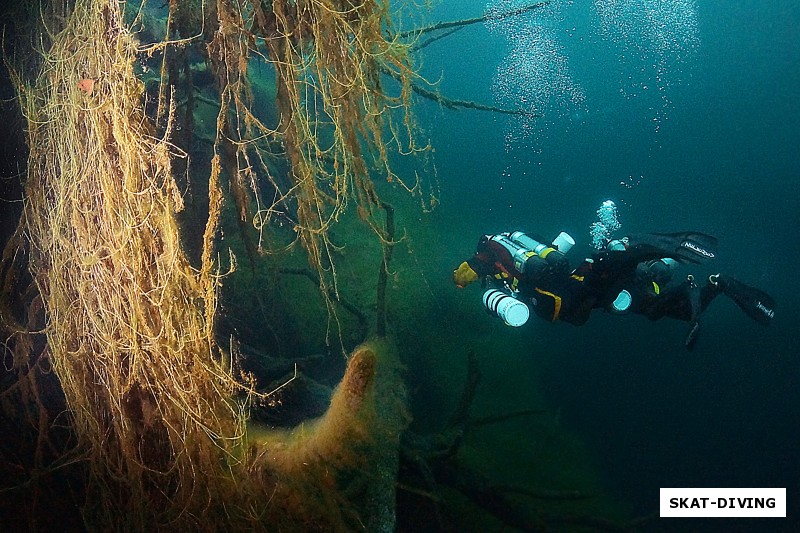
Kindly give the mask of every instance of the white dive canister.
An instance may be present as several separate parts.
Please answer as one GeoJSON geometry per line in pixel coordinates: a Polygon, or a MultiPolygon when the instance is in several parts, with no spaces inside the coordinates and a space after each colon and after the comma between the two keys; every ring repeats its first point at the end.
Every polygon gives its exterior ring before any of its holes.
{"type": "Polygon", "coordinates": [[[483,303],[490,313],[499,317],[508,325],[514,327],[519,327],[526,323],[530,314],[529,309],[525,303],[517,299],[498,289],[493,288],[486,291],[483,296],[483,303]]]}
{"type": "Polygon", "coordinates": [[[557,250],[563,254],[567,254],[575,244],[575,240],[566,232],[562,231],[553,241],[552,244],[557,250]]]}

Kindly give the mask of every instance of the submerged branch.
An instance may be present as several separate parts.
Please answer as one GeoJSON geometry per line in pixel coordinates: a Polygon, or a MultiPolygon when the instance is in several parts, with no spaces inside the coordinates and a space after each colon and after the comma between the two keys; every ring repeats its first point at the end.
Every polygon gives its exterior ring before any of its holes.
{"type": "Polygon", "coordinates": [[[463,26],[453,28],[448,31],[441,34],[429,38],[424,41],[415,44],[410,47],[410,51],[414,52],[426,47],[435,42],[446,37],[447,37],[460,30],[463,29],[463,26]]]}
{"type": "Polygon", "coordinates": [[[411,90],[423,97],[438,103],[449,109],[476,109],[479,111],[492,111],[495,113],[502,113],[506,115],[523,115],[529,117],[539,117],[540,115],[531,111],[526,111],[523,109],[507,109],[500,107],[482,104],[468,100],[458,100],[444,96],[436,91],[431,91],[415,83],[411,83],[411,90]]]}
{"type": "Polygon", "coordinates": [[[533,117],[538,117],[542,116],[534,112],[521,109],[509,109],[477,103],[472,101],[453,99],[444,96],[437,92],[426,89],[418,84],[412,83],[411,88],[414,92],[423,97],[436,102],[449,109],[457,109],[459,108],[472,109],[483,111],[489,111],[503,114],[518,115],[533,117]]]}
{"type": "MultiPolygon", "coordinates": [[[[368,330],[367,318],[363,312],[354,304],[344,299],[337,295],[333,288],[328,288],[327,293],[329,297],[340,305],[357,319],[359,326],[360,335],[361,339],[366,338],[366,334],[368,330]]],[[[317,285],[321,286],[319,276],[308,268],[283,268],[278,270],[280,273],[305,276],[317,285]]]]}
{"type": "Polygon", "coordinates": [[[394,210],[393,206],[385,202],[380,203],[386,214],[385,242],[382,245],[383,255],[379,271],[376,302],[377,308],[377,335],[382,338],[386,336],[386,288],[388,277],[389,267],[393,251],[395,235],[394,210]]]}
{"type": "Polygon", "coordinates": [[[490,20],[501,20],[510,17],[526,13],[526,12],[545,7],[551,2],[547,1],[541,2],[499,13],[489,12],[480,17],[438,23],[430,26],[418,29],[401,32],[396,36],[404,38],[414,35],[418,36],[423,34],[445,29],[470,25],[490,20]]]}
{"type": "Polygon", "coordinates": [[[478,425],[490,424],[543,411],[535,409],[517,410],[506,414],[475,419],[470,416],[471,405],[475,399],[481,376],[477,355],[470,350],[467,360],[467,374],[459,401],[449,421],[440,433],[422,435],[407,431],[403,437],[402,457],[407,474],[399,486],[415,505],[432,507],[432,513],[442,521],[441,507],[448,507],[448,498],[441,492],[442,486],[458,491],[472,503],[507,526],[523,531],[544,531],[559,526],[605,531],[629,531],[640,522],[618,523],[603,517],[562,512],[547,512],[532,500],[551,500],[561,505],[596,498],[596,494],[578,489],[564,489],[496,483],[493,477],[458,459],[456,454],[468,431],[478,425]]]}
{"type": "MultiPolygon", "coordinates": [[[[473,101],[448,98],[440,93],[427,89],[418,83],[411,81],[409,84],[412,91],[424,98],[431,100],[448,109],[473,109],[483,111],[487,111],[504,114],[525,116],[535,118],[542,116],[534,112],[521,109],[509,109],[482,104],[473,101]]],[[[386,68],[381,68],[382,72],[401,82],[398,74],[386,68]]]]}
{"type": "MultiPolygon", "coordinates": [[[[502,12],[487,12],[483,16],[453,21],[442,22],[425,27],[398,33],[396,37],[403,38],[413,37],[418,38],[424,34],[442,30],[449,30],[443,34],[428,38],[427,40],[409,45],[411,51],[417,51],[440,39],[449,36],[466,26],[489,20],[500,20],[519,15],[538,9],[546,7],[551,2],[547,1],[539,2],[502,12]]],[[[509,109],[477,103],[472,101],[452,99],[444,96],[438,92],[428,89],[412,80],[409,84],[412,91],[424,98],[434,101],[449,109],[456,109],[461,108],[532,117],[541,117],[533,111],[519,109],[509,109]]],[[[399,75],[386,68],[381,68],[382,72],[394,78],[399,80],[399,75]]]]}
{"type": "Polygon", "coordinates": [[[458,428],[463,428],[469,424],[469,412],[475,398],[478,384],[481,378],[481,374],[477,357],[474,350],[469,350],[467,358],[467,375],[463,389],[457,405],[445,429],[458,428]]]}

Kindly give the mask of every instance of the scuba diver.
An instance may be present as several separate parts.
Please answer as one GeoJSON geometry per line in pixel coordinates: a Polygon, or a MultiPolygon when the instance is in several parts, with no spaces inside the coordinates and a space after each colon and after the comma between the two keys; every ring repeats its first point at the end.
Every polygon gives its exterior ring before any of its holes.
{"type": "Polygon", "coordinates": [[[607,239],[597,252],[572,269],[565,255],[576,242],[564,231],[548,245],[544,239],[517,231],[481,237],[475,255],[462,263],[453,273],[453,281],[460,289],[480,279],[485,287],[483,302],[489,312],[503,319],[507,325],[520,326],[527,321],[531,308],[540,317],[552,322],[561,321],[577,325],[585,324],[593,309],[604,309],[614,313],[636,313],[653,320],[668,317],[690,323],[690,329],[685,341],[686,349],[693,349],[699,333],[699,317],[719,293],[728,296],[751,318],[762,325],[768,325],[774,316],[774,301],[765,293],[724,274],[713,274],[701,288],[691,274],[683,279],[672,279],[680,263],[704,264],[715,258],[717,240],[712,236],[696,232],[639,234],[613,240],[607,239]]]}

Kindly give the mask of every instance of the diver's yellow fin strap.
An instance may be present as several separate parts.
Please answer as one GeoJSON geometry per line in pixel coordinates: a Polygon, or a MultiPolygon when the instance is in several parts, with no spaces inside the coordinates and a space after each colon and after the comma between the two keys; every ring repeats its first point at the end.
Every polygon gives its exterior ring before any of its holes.
{"type": "Polygon", "coordinates": [[[539,293],[553,298],[554,302],[554,308],[553,315],[551,319],[553,322],[557,320],[559,316],[561,308],[562,302],[561,297],[558,296],[550,292],[543,290],[539,288],[535,288],[535,291],[539,293]]]}

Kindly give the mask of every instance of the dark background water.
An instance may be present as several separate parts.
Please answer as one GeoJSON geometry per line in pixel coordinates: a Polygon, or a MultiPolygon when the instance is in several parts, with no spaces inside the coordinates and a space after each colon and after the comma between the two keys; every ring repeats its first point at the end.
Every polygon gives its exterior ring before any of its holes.
{"type": "MultiPolygon", "coordinates": [[[[800,203],[797,151],[800,146],[800,8],[795,1],[745,2],[672,2],[693,20],[661,20],[667,27],[690,23],[689,32],[672,31],[675,38],[694,37],[684,50],[679,42],[658,49],[653,42],[601,31],[595,2],[554,2],[547,11],[526,16],[519,24],[542,25],[560,46],[549,58],[565,57],[574,84],[582,89],[583,100],[575,104],[559,96],[574,86],[563,87],[539,110],[544,116],[523,132],[523,118],[473,111],[450,111],[422,101],[417,113],[435,148],[442,203],[436,219],[444,246],[438,267],[446,273],[472,252],[479,234],[518,229],[554,235],[565,229],[580,241],[571,254],[574,261],[589,251],[588,229],[602,200],[617,200],[624,232],[698,230],[714,234],[720,239],[719,258],[712,266],[689,270],[700,276],[723,271],[770,292],[777,300],[777,317],[767,330],[753,323],[728,300],[720,298],[704,317],[702,336],[694,353],[682,350],[686,324],[598,314],[584,328],[529,322],[526,334],[532,349],[510,352],[503,363],[518,373],[536,375],[548,403],[561,408],[561,422],[585,441],[611,492],[630,503],[636,515],[658,513],[658,487],[787,487],[788,520],[655,522],[653,528],[796,530],[800,522],[800,464],[796,458],[800,436],[800,346],[796,331],[799,250],[797,243],[800,203]]],[[[498,70],[507,63],[516,39],[526,36],[473,25],[422,49],[417,55],[426,76],[447,96],[513,107],[529,94],[526,74],[520,71],[516,87],[497,90],[498,70]]],[[[430,13],[429,22],[479,16],[488,5],[485,0],[442,2],[430,13]]],[[[604,2],[628,7],[634,24],[637,10],[651,9],[657,21],[661,2],[604,2]]],[[[498,329],[493,341],[500,347],[518,334],[498,329]]],[[[547,75],[532,80],[548,83],[547,75]]]]}

